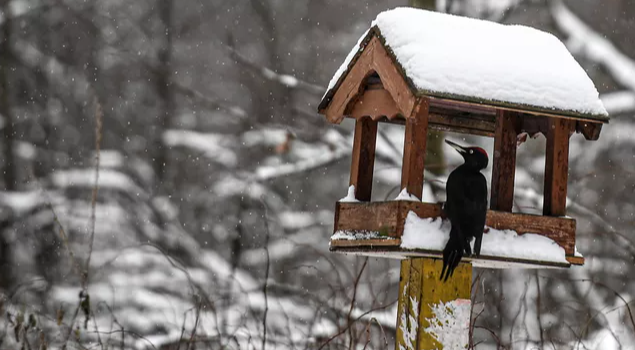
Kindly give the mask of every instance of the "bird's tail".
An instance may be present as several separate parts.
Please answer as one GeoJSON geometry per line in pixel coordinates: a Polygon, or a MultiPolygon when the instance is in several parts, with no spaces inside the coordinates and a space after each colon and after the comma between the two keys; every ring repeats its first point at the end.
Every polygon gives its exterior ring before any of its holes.
{"type": "Polygon", "coordinates": [[[450,238],[445,247],[443,251],[443,266],[440,278],[440,280],[446,281],[452,276],[454,271],[459,264],[463,256],[464,246],[459,238],[458,240],[455,234],[450,234],[450,238]]]}

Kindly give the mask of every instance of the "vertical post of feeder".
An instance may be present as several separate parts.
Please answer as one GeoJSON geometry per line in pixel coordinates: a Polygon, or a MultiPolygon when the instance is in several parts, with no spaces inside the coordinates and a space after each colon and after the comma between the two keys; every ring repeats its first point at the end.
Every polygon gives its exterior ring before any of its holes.
{"type": "Polygon", "coordinates": [[[427,135],[428,130],[429,100],[426,98],[419,98],[416,102],[410,116],[406,118],[405,127],[404,146],[401,185],[401,189],[406,188],[409,194],[413,195],[421,199],[422,197],[427,135]]]}
{"type": "Polygon", "coordinates": [[[356,119],[354,137],[349,185],[355,185],[355,199],[362,201],[370,201],[371,197],[373,177],[375,153],[377,129],[377,122],[368,117],[360,117],[356,119]]]}
{"type": "Polygon", "coordinates": [[[494,137],[494,150],[492,166],[491,196],[490,203],[490,209],[502,211],[511,212],[513,204],[516,160],[517,136],[519,128],[519,123],[516,112],[501,110],[497,110],[495,134],[494,137]]]}
{"type": "Polygon", "coordinates": [[[566,203],[568,172],[569,142],[569,138],[575,127],[575,122],[571,120],[562,118],[548,118],[548,124],[545,165],[544,196],[543,211],[543,215],[556,216],[562,216],[566,215],[566,203]]]}
{"type": "Polygon", "coordinates": [[[469,342],[469,325],[470,321],[472,270],[471,264],[461,262],[450,279],[444,283],[439,280],[442,267],[442,261],[437,259],[420,258],[402,260],[399,290],[396,342],[396,349],[420,350],[466,348],[469,342]]]}

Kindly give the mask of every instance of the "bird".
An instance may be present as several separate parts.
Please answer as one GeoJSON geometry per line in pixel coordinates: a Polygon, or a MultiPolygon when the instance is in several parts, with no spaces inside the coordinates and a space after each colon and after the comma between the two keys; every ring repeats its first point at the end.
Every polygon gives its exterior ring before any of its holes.
{"type": "Polygon", "coordinates": [[[440,279],[445,282],[451,277],[463,256],[472,256],[470,242],[475,237],[474,252],[476,257],[480,255],[482,239],[486,219],[487,207],[487,183],[485,177],[480,171],[488,166],[489,159],[486,151],[479,147],[464,147],[446,139],[445,142],[456,150],[464,159],[464,163],[451,172],[446,183],[447,199],[443,208],[445,214],[451,223],[450,237],[443,251],[443,266],[440,279]]]}

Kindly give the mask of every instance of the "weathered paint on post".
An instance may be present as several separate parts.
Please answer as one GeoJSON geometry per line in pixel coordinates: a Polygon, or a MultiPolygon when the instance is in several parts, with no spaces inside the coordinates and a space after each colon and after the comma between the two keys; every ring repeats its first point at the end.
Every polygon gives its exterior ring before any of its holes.
{"type": "Polygon", "coordinates": [[[460,263],[453,275],[445,284],[439,280],[443,262],[439,259],[421,258],[403,260],[401,264],[400,288],[399,293],[396,341],[396,350],[417,350],[442,349],[451,341],[453,349],[468,347],[469,322],[469,313],[472,277],[472,266],[468,263],[460,263]]]}

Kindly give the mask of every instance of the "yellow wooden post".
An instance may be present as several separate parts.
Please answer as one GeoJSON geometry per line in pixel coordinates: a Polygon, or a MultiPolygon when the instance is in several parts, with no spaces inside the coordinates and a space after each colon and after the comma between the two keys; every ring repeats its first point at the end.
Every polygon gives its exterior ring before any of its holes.
{"type": "Polygon", "coordinates": [[[424,258],[404,259],[401,264],[401,272],[399,290],[396,342],[396,350],[427,350],[431,349],[440,350],[445,347],[453,349],[467,349],[469,342],[470,300],[471,294],[472,272],[471,264],[462,262],[456,269],[452,277],[445,284],[439,280],[442,267],[442,261],[438,259],[424,258]]]}

